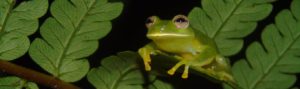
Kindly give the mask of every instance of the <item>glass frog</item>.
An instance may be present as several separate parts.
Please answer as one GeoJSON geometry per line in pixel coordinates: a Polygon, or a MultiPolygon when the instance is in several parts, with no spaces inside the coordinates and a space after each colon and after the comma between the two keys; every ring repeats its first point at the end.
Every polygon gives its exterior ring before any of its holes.
{"type": "Polygon", "coordinates": [[[184,65],[184,69],[183,71],[182,78],[188,78],[189,68],[190,66],[195,67],[200,71],[210,76],[220,80],[227,81],[233,81],[230,71],[230,67],[228,63],[223,56],[219,55],[217,48],[214,41],[199,31],[197,31],[190,27],[189,20],[186,16],[182,15],[175,15],[172,20],[163,20],[156,16],[152,16],[147,19],[146,24],[147,29],[148,29],[147,33],[147,37],[153,41],[138,50],[139,54],[143,59],[146,71],[151,71],[150,61],[151,63],[151,55],[155,55],[159,54],[168,55],[173,57],[179,61],[179,62],[175,64],[172,68],[167,71],[168,74],[173,75],[179,67],[184,65]]]}

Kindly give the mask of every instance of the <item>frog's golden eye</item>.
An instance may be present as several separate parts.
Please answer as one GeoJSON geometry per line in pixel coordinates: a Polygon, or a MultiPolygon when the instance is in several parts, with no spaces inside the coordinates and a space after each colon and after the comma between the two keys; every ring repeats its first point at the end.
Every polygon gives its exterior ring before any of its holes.
{"type": "Polygon", "coordinates": [[[150,16],[150,18],[149,16],[145,22],[146,27],[148,28],[154,24],[157,18],[156,16],[150,16]]]}
{"type": "Polygon", "coordinates": [[[172,20],[177,28],[183,29],[188,27],[189,25],[189,21],[187,17],[183,15],[177,15],[172,19],[174,20],[172,20]]]}

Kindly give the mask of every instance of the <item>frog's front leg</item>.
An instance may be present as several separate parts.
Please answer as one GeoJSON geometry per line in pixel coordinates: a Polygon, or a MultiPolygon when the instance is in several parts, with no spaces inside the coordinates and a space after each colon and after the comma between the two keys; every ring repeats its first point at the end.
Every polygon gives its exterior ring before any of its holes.
{"type": "Polygon", "coordinates": [[[150,43],[146,45],[138,50],[139,55],[142,57],[144,63],[145,69],[146,71],[150,71],[151,69],[150,62],[151,64],[151,57],[150,59],[151,54],[156,54],[155,47],[153,43],[150,43]]]}

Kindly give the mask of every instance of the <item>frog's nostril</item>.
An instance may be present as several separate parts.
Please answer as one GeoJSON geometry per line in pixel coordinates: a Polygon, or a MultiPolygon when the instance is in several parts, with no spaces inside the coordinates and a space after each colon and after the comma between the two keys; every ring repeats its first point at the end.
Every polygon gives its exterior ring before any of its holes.
{"type": "Polygon", "coordinates": [[[162,26],[160,30],[161,33],[163,31],[163,29],[164,31],[166,26],[162,26]]]}

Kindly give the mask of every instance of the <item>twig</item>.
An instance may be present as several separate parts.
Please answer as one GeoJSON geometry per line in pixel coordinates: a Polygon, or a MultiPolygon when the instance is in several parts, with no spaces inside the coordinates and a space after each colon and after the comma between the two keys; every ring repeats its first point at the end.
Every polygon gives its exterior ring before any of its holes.
{"type": "Polygon", "coordinates": [[[51,87],[54,89],[80,89],[80,88],[69,83],[67,83],[56,78],[52,76],[47,75],[33,70],[31,69],[26,68],[9,62],[0,60],[0,70],[6,73],[14,75],[30,81],[32,81],[36,83],[51,87]]]}

